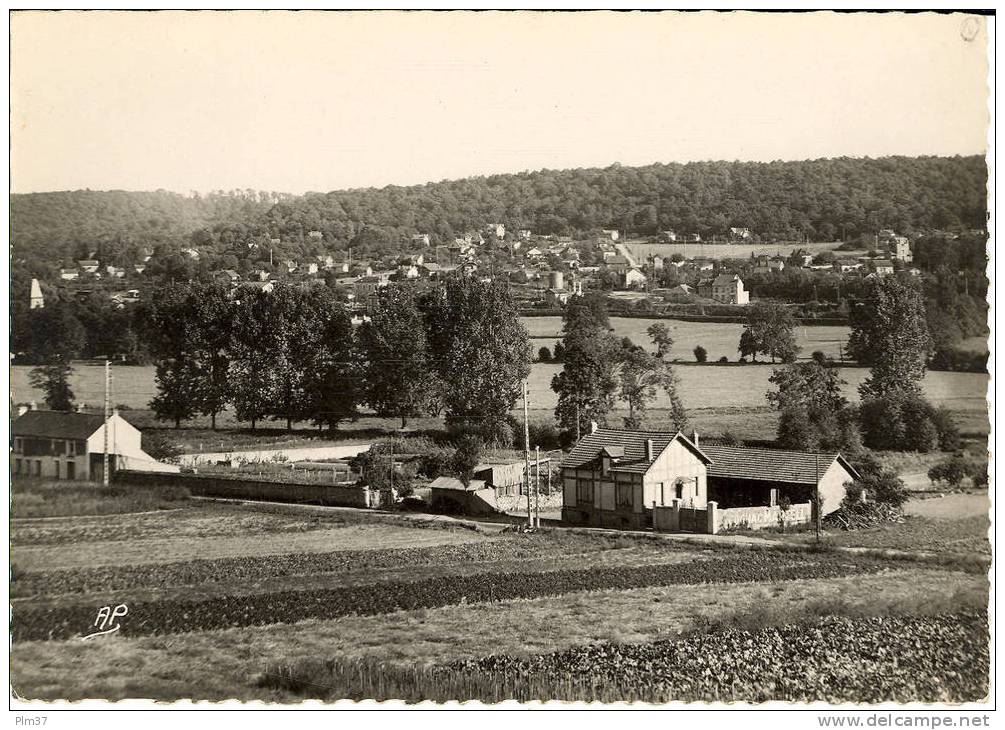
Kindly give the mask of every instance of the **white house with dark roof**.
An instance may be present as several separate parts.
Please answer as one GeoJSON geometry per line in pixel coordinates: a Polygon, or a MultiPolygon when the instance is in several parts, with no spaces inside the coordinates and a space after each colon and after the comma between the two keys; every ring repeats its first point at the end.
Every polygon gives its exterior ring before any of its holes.
{"type": "MultiPolygon", "coordinates": [[[[11,457],[12,474],[16,475],[63,480],[85,480],[101,478],[105,449],[105,420],[101,414],[25,409],[12,423],[13,447],[11,457]]],[[[107,421],[107,436],[111,468],[163,472],[179,472],[179,466],[158,462],[142,450],[142,433],[114,411],[107,421]]]]}
{"type": "Polygon", "coordinates": [[[582,438],[562,461],[563,501],[562,519],[566,523],[628,529],[656,528],[714,533],[727,527],[747,526],[753,528],[776,525],[779,514],[792,522],[806,522],[811,518],[814,495],[819,488],[823,515],[836,510],[845,496],[845,485],[859,476],[841,454],[822,454],[766,449],[706,445],[699,448],[697,434],[689,438],[678,432],[633,431],[601,428],[582,438]]]}
{"type": "Polygon", "coordinates": [[[562,518],[564,522],[628,529],[643,529],[652,525],[651,509],[653,505],[668,505],[676,498],[696,508],[704,508],[707,497],[707,468],[711,461],[692,441],[680,433],[638,431],[598,428],[578,442],[562,461],[563,501],[562,518]]]}

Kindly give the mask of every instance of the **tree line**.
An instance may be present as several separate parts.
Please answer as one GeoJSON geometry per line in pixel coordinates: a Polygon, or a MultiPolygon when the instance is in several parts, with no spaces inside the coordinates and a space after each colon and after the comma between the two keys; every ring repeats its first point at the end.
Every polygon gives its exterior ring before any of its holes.
{"type": "Polygon", "coordinates": [[[178,424],[198,415],[208,416],[215,429],[218,415],[231,406],[237,419],[256,427],[264,420],[282,421],[290,430],[296,422],[308,422],[332,430],[357,417],[364,405],[380,416],[400,418],[403,428],[411,418],[444,414],[449,428],[474,430],[487,441],[498,439],[530,368],[530,341],[505,286],[460,277],[449,281],[440,289],[420,294],[409,284],[391,284],[381,294],[368,321],[354,325],[349,308],[325,287],[280,284],[270,292],[240,287],[232,297],[226,286],[213,283],[168,284],[144,304],[141,315],[156,368],[157,395],[150,405],[158,417],[178,424]]]}

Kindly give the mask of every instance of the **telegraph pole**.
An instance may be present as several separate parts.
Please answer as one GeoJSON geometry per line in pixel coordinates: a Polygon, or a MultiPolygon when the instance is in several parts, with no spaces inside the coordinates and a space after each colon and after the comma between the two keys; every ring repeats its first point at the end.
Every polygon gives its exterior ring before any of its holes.
{"type": "Polygon", "coordinates": [[[579,395],[577,391],[576,396],[576,443],[578,443],[581,437],[580,430],[580,408],[579,395]]]}
{"type": "Polygon", "coordinates": [[[103,486],[108,487],[109,483],[109,455],[108,451],[109,445],[108,422],[110,413],[110,361],[106,360],[105,365],[104,410],[103,440],[104,444],[103,453],[103,467],[102,480],[103,486]]]}
{"type": "Polygon", "coordinates": [[[815,527],[816,541],[819,545],[820,540],[821,518],[822,506],[820,502],[820,494],[819,483],[820,479],[819,472],[819,457],[817,453],[814,453],[815,471],[815,527]]]}
{"type": "Polygon", "coordinates": [[[540,446],[535,446],[535,466],[534,499],[534,513],[535,517],[534,521],[536,527],[540,527],[539,505],[540,479],[540,446]]]}
{"type": "Polygon", "coordinates": [[[530,483],[529,441],[529,418],[528,389],[527,382],[524,380],[523,387],[524,411],[525,424],[524,422],[525,450],[525,477],[527,504],[528,527],[533,527],[532,517],[530,483]]]}

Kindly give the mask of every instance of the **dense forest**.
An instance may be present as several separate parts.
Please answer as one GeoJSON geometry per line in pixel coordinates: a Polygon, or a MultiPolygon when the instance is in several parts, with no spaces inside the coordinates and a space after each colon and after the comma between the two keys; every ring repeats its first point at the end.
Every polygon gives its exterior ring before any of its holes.
{"type": "Polygon", "coordinates": [[[352,246],[362,253],[380,254],[406,247],[414,233],[429,234],[433,243],[441,243],[491,222],[502,222],[510,230],[526,228],[541,234],[583,234],[603,228],[617,228],[632,235],[653,235],[662,230],[697,233],[704,238],[725,234],[730,227],[748,227],[761,240],[851,240],[885,227],[913,235],[924,231],[984,228],[986,217],[986,164],[980,156],[859,159],[847,158],[765,163],[711,162],[533,172],[482,177],[412,186],[346,190],[297,196],[254,190],[219,191],[205,196],[186,196],[168,192],[80,191],[11,195],[11,222],[15,262],[42,275],[63,262],[94,254],[104,262],[128,266],[144,248],[166,253],[190,246],[218,256],[233,255],[244,260],[254,250],[293,258],[352,246]]]}

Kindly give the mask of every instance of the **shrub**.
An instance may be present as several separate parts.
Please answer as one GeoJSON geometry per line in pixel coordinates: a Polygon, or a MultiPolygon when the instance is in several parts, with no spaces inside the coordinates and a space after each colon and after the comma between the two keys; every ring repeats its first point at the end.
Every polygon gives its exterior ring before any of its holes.
{"type": "Polygon", "coordinates": [[[721,435],[720,439],[723,445],[734,447],[741,447],[744,445],[742,440],[738,438],[735,434],[727,430],[721,435]]]}
{"type": "Polygon", "coordinates": [[[553,350],[552,357],[553,362],[562,362],[564,359],[564,345],[560,342],[556,342],[553,350]]]}
{"type": "Polygon", "coordinates": [[[552,361],[552,354],[547,346],[544,346],[539,349],[538,354],[538,361],[546,363],[552,361]]]}
{"type": "Polygon", "coordinates": [[[160,431],[154,430],[149,430],[142,433],[142,449],[155,460],[168,462],[176,460],[183,452],[180,445],[160,431]]]}
{"type": "Polygon", "coordinates": [[[828,359],[824,352],[819,350],[815,350],[811,356],[813,361],[823,366],[828,363],[828,359]]]}
{"type": "Polygon", "coordinates": [[[419,459],[418,473],[423,476],[432,479],[451,473],[452,467],[452,461],[454,452],[452,449],[441,447],[436,447],[426,451],[419,459]]]}
{"type": "Polygon", "coordinates": [[[909,497],[906,486],[894,470],[883,468],[875,458],[870,455],[862,455],[852,463],[861,478],[852,484],[852,488],[864,490],[869,500],[887,504],[899,508],[909,497]]]}
{"type": "Polygon", "coordinates": [[[718,362],[721,363],[728,363],[729,361],[727,356],[724,355],[719,358],[718,362]]]}
{"type": "Polygon", "coordinates": [[[929,469],[927,474],[929,479],[935,483],[941,483],[951,487],[958,487],[962,482],[970,473],[970,465],[967,459],[961,455],[957,454],[950,458],[942,461],[936,464],[929,469]]]}
{"type": "MultiPolygon", "coordinates": [[[[530,448],[539,447],[543,450],[553,450],[561,448],[561,435],[557,426],[551,422],[543,423],[529,423],[530,448]]],[[[518,448],[523,448],[522,438],[518,436],[517,438],[520,442],[518,448]]]]}
{"type": "Polygon", "coordinates": [[[893,395],[883,398],[874,398],[863,402],[859,409],[863,440],[866,446],[873,449],[900,451],[916,451],[924,453],[940,448],[949,447],[959,444],[959,432],[948,411],[935,409],[930,403],[922,398],[893,395]]]}
{"type": "Polygon", "coordinates": [[[458,439],[451,466],[453,471],[466,486],[473,476],[474,470],[479,462],[484,443],[479,437],[473,434],[467,434],[458,439]]]}
{"type": "Polygon", "coordinates": [[[693,349],[693,353],[697,363],[705,363],[707,360],[707,350],[703,346],[699,345],[693,349]]]}

